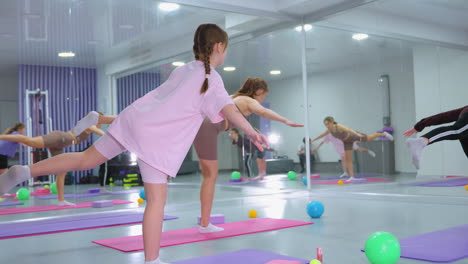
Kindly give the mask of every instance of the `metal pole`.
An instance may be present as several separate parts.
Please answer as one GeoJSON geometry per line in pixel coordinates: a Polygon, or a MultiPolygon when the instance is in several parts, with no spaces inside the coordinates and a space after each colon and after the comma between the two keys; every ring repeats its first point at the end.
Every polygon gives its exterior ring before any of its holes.
{"type": "Polygon", "coordinates": [[[310,161],[309,128],[309,101],[308,97],[307,78],[306,45],[306,32],[304,29],[304,22],[302,19],[302,25],[301,23],[302,29],[301,31],[302,35],[301,47],[302,53],[302,79],[304,95],[305,121],[304,123],[305,127],[305,142],[306,166],[307,188],[311,190],[311,184],[310,177],[311,173],[310,166],[310,161]]]}

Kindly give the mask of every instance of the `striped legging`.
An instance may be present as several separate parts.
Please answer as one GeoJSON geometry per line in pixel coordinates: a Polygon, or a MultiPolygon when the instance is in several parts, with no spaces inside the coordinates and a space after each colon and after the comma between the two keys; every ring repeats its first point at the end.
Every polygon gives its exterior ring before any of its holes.
{"type": "Polygon", "coordinates": [[[468,158],[468,112],[462,115],[455,123],[449,126],[445,126],[434,129],[422,136],[429,139],[429,144],[444,140],[459,140],[466,155],[468,158]]]}

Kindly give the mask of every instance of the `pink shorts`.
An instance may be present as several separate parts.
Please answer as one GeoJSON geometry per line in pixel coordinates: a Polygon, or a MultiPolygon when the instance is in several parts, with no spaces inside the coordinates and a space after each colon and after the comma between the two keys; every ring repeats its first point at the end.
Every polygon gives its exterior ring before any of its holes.
{"type": "MultiPolygon", "coordinates": [[[[110,160],[121,153],[127,151],[125,147],[118,142],[113,136],[108,133],[98,139],[94,144],[94,146],[100,154],[110,160]]],[[[167,179],[168,175],[153,167],[138,158],[138,164],[140,171],[141,176],[144,183],[158,184],[162,184],[167,183],[167,179]]]]}

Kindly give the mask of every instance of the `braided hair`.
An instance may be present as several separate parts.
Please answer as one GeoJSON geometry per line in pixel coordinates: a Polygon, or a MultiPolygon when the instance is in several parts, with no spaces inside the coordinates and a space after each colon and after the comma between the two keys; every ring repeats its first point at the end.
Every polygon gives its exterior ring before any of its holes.
{"type": "Polygon", "coordinates": [[[210,61],[210,56],[212,55],[214,46],[217,43],[224,43],[227,48],[228,40],[228,36],[225,31],[215,24],[201,24],[197,29],[194,36],[193,52],[196,60],[203,61],[205,69],[205,79],[201,88],[200,93],[205,93],[208,88],[208,78],[211,74],[210,61]]]}

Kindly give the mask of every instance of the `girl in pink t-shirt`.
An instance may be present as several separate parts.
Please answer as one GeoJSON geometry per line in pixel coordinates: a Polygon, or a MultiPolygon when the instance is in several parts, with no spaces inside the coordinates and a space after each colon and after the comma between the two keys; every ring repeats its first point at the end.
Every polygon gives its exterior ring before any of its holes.
{"type": "Polygon", "coordinates": [[[205,117],[209,118],[212,122],[218,122],[226,118],[244,131],[256,146],[263,150],[262,143],[268,144],[266,137],[256,132],[233,104],[225,89],[221,77],[213,68],[223,64],[228,42],[227,33],[214,24],[201,24],[195,32],[193,50],[196,60],[174,70],[166,81],[160,86],[134,102],[120,113],[109,128],[107,133],[92,146],[83,152],[62,154],[29,166],[14,166],[0,177],[0,194],[9,190],[19,183],[38,175],[56,174],[76,170],[87,170],[97,166],[125,151],[131,151],[137,155],[144,186],[147,203],[143,219],[143,237],[146,263],[156,264],[165,262],[159,261],[159,253],[163,216],[167,190],[167,177],[175,176],[205,117]]]}

